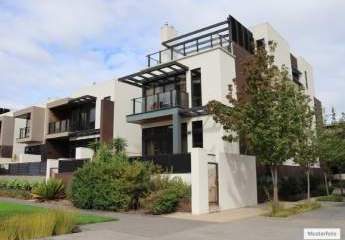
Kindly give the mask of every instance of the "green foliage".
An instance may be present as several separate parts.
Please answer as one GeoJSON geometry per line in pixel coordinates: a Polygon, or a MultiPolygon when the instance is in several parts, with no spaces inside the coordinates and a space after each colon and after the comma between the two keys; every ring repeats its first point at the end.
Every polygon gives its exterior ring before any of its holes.
{"type": "Polygon", "coordinates": [[[72,183],[71,190],[71,198],[73,203],[76,207],[88,209],[97,209],[112,210],[116,211],[121,210],[125,210],[138,207],[139,198],[146,194],[148,190],[151,176],[155,170],[152,164],[144,162],[134,161],[129,161],[125,154],[113,154],[111,150],[105,146],[101,146],[97,152],[93,161],[86,164],[75,173],[72,183]]]}
{"type": "Polygon", "coordinates": [[[46,182],[42,182],[40,183],[32,189],[32,193],[34,197],[42,200],[53,200],[63,198],[65,195],[64,189],[64,185],[62,181],[58,179],[50,179],[46,182]]]}
{"type": "Polygon", "coordinates": [[[269,212],[271,213],[266,214],[266,216],[273,217],[278,217],[285,218],[294,215],[306,212],[317,209],[321,207],[321,204],[317,202],[309,201],[308,201],[301,203],[297,204],[294,206],[289,208],[285,208],[284,206],[280,204],[278,209],[274,212],[269,212]]]}
{"type": "Polygon", "coordinates": [[[156,176],[151,183],[151,189],[150,193],[146,198],[142,200],[143,207],[151,213],[156,215],[161,214],[165,214],[175,212],[178,205],[181,200],[186,199],[190,199],[191,194],[190,190],[190,186],[186,185],[180,178],[174,178],[170,180],[168,177],[163,176],[156,176]]]}
{"type": "Polygon", "coordinates": [[[344,197],[340,195],[337,195],[333,194],[331,195],[318,197],[317,200],[317,201],[321,201],[336,202],[344,202],[344,197]]]}
{"type": "Polygon", "coordinates": [[[27,180],[15,179],[0,179],[0,189],[11,189],[16,190],[31,191],[33,187],[37,185],[39,183],[37,182],[31,182],[27,180]]]}
{"type": "Polygon", "coordinates": [[[69,233],[75,228],[76,224],[76,218],[75,214],[69,212],[65,212],[54,210],[55,211],[50,211],[25,215],[16,215],[0,222],[0,239],[15,240],[21,240],[41,238],[56,235],[64,234],[69,233]]]}

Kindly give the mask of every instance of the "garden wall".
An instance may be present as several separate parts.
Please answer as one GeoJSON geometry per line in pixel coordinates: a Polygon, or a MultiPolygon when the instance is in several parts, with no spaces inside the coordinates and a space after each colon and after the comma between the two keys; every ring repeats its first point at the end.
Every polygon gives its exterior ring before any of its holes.
{"type": "Polygon", "coordinates": [[[209,183],[208,170],[208,163],[218,163],[218,195],[219,209],[222,210],[237,208],[248,206],[252,206],[257,204],[256,164],[255,157],[243,155],[222,153],[210,155],[201,149],[192,149],[192,172],[191,176],[192,182],[192,214],[198,214],[207,213],[210,211],[209,202],[209,191],[208,187],[209,183]]]}

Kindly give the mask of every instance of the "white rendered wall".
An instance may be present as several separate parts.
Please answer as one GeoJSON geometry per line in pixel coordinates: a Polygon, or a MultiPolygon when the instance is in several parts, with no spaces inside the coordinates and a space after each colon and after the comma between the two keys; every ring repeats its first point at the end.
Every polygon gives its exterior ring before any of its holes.
{"type": "Polygon", "coordinates": [[[291,65],[290,52],[290,47],[287,41],[268,23],[262,23],[251,28],[255,40],[265,39],[265,43],[267,48],[266,50],[269,50],[268,45],[269,41],[273,41],[273,42],[277,43],[277,46],[274,53],[275,59],[275,64],[279,67],[286,66],[288,69],[290,77],[292,76],[291,65]]]}
{"type": "Polygon", "coordinates": [[[257,205],[257,187],[256,168],[256,164],[255,157],[251,156],[234,154],[223,153],[219,153],[218,157],[219,167],[219,208],[222,210],[251,206],[257,205]]]}
{"type": "MultiPolygon", "coordinates": [[[[215,100],[219,101],[229,106],[229,101],[225,98],[228,93],[228,85],[234,85],[233,81],[236,76],[234,56],[230,54],[221,48],[215,48],[210,50],[178,60],[189,68],[186,79],[186,86],[189,97],[189,103],[191,108],[191,70],[200,68],[201,70],[202,105],[207,105],[208,101],[215,100]]],[[[188,132],[192,132],[192,121],[203,120],[204,148],[206,152],[213,154],[218,151],[232,153],[239,153],[239,147],[238,143],[231,143],[223,141],[222,139],[224,132],[221,125],[215,123],[211,115],[196,117],[190,119],[187,126],[188,132]]],[[[190,153],[192,146],[192,135],[188,134],[188,150],[190,153]]]]}
{"type": "Polygon", "coordinates": [[[116,80],[115,83],[115,90],[114,113],[114,138],[121,137],[126,139],[128,144],[127,151],[130,156],[136,156],[141,155],[142,149],[142,135],[141,126],[137,124],[127,123],[127,115],[133,114],[133,105],[132,98],[142,97],[142,92],[141,88],[140,88],[123,83],[116,80]]]}

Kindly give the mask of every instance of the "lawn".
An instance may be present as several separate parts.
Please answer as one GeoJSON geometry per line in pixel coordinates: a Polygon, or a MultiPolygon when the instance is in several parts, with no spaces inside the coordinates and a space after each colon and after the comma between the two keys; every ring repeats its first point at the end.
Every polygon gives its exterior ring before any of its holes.
{"type": "MultiPolygon", "coordinates": [[[[0,201],[0,220],[4,218],[11,217],[17,215],[25,215],[44,212],[48,212],[49,210],[50,209],[46,208],[34,206],[22,204],[13,203],[0,201]]],[[[110,221],[114,221],[115,219],[108,217],[101,216],[90,214],[77,214],[77,224],[79,225],[104,222],[110,221]]]]}

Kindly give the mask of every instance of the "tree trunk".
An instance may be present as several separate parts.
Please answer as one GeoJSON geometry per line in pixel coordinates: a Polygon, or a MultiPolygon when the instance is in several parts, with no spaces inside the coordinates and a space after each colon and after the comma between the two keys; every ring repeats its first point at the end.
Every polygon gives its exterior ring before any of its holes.
{"type": "Polygon", "coordinates": [[[273,185],[273,197],[272,208],[272,212],[273,214],[278,210],[279,206],[278,189],[278,167],[274,165],[275,166],[271,166],[272,181],[273,185]]]}
{"type": "Polygon", "coordinates": [[[310,201],[310,171],[309,166],[306,171],[307,181],[307,200],[310,201]]]}
{"type": "Polygon", "coordinates": [[[324,176],[325,186],[327,196],[330,194],[329,191],[328,181],[327,174],[328,173],[324,172],[324,176]]]}

